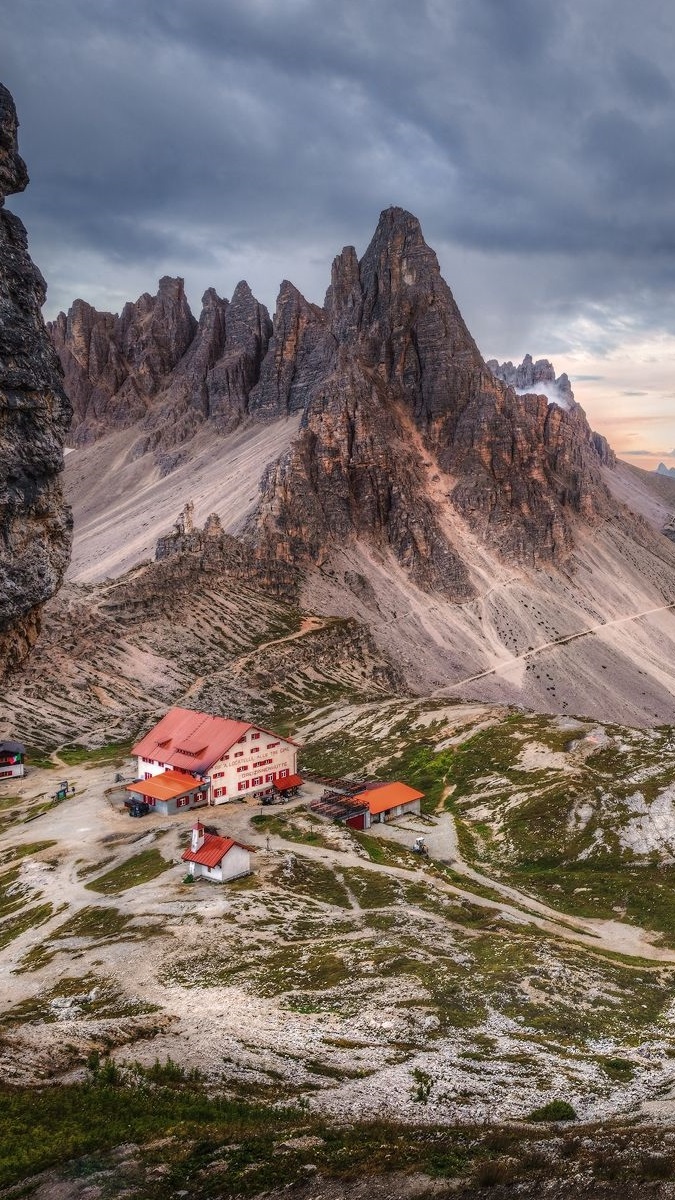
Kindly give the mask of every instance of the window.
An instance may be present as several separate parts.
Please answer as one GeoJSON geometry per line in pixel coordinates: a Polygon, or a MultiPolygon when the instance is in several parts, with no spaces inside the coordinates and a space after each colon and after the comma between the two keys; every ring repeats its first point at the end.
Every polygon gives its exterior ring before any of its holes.
{"type": "Polygon", "coordinates": [[[245,743],[246,739],[246,735],[243,735],[243,736],[239,738],[237,744],[240,744],[245,743]]]}
{"type": "Polygon", "coordinates": [[[146,803],[147,803],[151,806],[155,807],[156,801],[154,797],[145,796],[147,797],[144,797],[146,803]]]}
{"type": "Polygon", "coordinates": [[[268,750],[279,746],[279,741],[275,741],[277,742],[271,742],[267,744],[266,749],[268,750]]]}
{"type": "Polygon", "coordinates": [[[251,786],[255,787],[263,783],[263,777],[261,776],[252,778],[251,782],[251,786]]]}
{"type": "Polygon", "coordinates": [[[261,734],[259,733],[261,732],[253,732],[249,735],[251,740],[256,740],[260,739],[261,734]]]}
{"type": "Polygon", "coordinates": [[[144,778],[146,779],[150,779],[152,777],[152,773],[148,772],[145,772],[144,774],[144,778]]]}
{"type": "Polygon", "coordinates": [[[242,772],[246,772],[249,768],[248,765],[245,764],[238,767],[237,766],[237,771],[240,775],[242,772]]]}
{"type": "Polygon", "coordinates": [[[225,761],[229,761],[230,756],[229,753],[223,756],[223,760],[225,761]]]}
{"type": "Polygon", "coordinates": [[[279,778],[283,778],[287,777],[290,773],[288,768],[287,768],[280,770],[278,776],[279,778]]]}
{"type": "Polygon", "coordinates": [[[265,775],[265,782],[269,783],[273,781],[274,779],[274,773],[270,773],[265,775]]]}
{"type": "Polygon", "coordinates": [[[250,785],[248,780],[238,781],[238,791],[243,791],[247,789],[250,785]]]}
{"type": "Polygon", "coordinates": [[[218,771],[214,773],[213,778],[220,778],[224,776],[225,772],[223,771],[218,771]]]}
{"type": "Polygon", "coordinates": [[[237,751],[234,756],[235,758],[237,757],[241,757],[245,754],[244,753],[243,751],[237,751]]]}
{"type": "Polygon", "coordinates": [[[189,797],[181,797],[177,799],[177,808],[183,807],[189,805],[190,801],[189,797]]]}

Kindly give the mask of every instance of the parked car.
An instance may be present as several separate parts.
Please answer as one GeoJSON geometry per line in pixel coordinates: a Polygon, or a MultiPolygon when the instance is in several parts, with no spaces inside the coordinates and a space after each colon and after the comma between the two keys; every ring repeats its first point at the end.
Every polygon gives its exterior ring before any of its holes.
{"type": "Polygon", "coordinates": [[[138,818],[147,815],[150,811],[150,807],[145,801],[126,801],[125,806],[128,810],[129,816],[138,818]]]}

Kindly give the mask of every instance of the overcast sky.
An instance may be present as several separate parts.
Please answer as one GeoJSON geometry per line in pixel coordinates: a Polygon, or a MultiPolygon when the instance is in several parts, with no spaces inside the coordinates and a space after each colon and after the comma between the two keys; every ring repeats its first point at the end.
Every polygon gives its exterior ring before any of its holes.
{"type": "Polygon", "coordinates": [[[668,0],[431,0],[3,0],[0,12],[0,78],[14,94],[21,124],[20,146],[32,179],[27,193],[7,203],[27,224],[32,254],[49,282],[48,317],[78,296],[115,311],[168,274],[184,276],[195,313],[207,285],[228,296],[242,277],[272,310],[280,280],[288,276],[311,300],[322,302],[333,256],[348,242],[363,253],[382,208],[395,203],[414,211],[485,357],[548,357],[572,377],[576,397],[619,452],[646,466],[675,461],[675,7],[668,0]]]}

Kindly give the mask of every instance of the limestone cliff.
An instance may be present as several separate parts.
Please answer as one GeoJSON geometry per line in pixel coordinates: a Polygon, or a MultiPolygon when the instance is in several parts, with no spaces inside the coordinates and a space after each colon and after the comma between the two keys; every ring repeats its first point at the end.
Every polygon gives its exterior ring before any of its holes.
{"type": "Polygon", "coordinates": [[[334,545],[365,538],[378,552],[390,551],[417,583],[461,600],[472,594],[469,565],[463,561],[452,538],[453,511],[463,517],[470,529],[509,558],[532,565],[563,562],[574,544],[574,518],[593,523],[603,518],[608,497],[600,476],[601,458],[580,406],[567,411],[539,396],[520,396],[491,372],[479,353],[415,217],[395,207],[385,211],[361,261],[350,246],[336,259],[324,310],[304,322],[304,343],[311,328],[314,377],[307,385],[301,434],[289,452],[264,478],[262,508],[250,533],[267,556],[305,564],[325,562],[334,545]]]}
{"type": "Polygon", "coordinates": [[[323,308],[308,302],[289,281],[282,282],[273,323],[246,283],[239,283],[229,303],[209,289],[198,324],[189,313],[181,280],[162,279],[157,297],[145,296],[117,317],[97,312],[79,300],[52,328],[76,407],[73,437],[81,442],[123,424],[139,429],[135,453],[154,452],[166,472],[190,455],[190,439],[208,421],[216,434],[228,432],[243,420],[267,421],[302,412],[301,431],[288,453],[268,467],[263,480],[261,506],[246,535],[260,562],[303,568],[326,563],[335,546],[360,541],[382,558],[390,553],[416,583],[461,601],[474,594],[470,563],[457,544],[457,521],[506,558],[529,565],[561,564],[573,548],[575,519],[594,524],[605,516],[608,498],[599,469],[612,458],[605,441],[591,431],[564,375],[556,379],[551,363],[528,359],[519,367],[484,362],[415,217],[396,207],[383,212],[372,240],[361,260],[349,246],[335,260],[323,308]],[[559,402],[546,402],[552,386],[559,402]]]}
{"type": "Polygon", "coordinates": [[[42,319],[41,308],[46,296],[46,283],[28,255],[26,230],[19,219],[4,208],[5,197],[23,190],[29,181],[25,165],[18,153],[16,110],[10,93],[0,84],[0,528],[3,548],[0,557],[0,675],[23,659],[39,633],[41,608],[58,588],[69,559],[72,523],[60,489],[64,442],[71,415],[59,363],[42,319]]]}

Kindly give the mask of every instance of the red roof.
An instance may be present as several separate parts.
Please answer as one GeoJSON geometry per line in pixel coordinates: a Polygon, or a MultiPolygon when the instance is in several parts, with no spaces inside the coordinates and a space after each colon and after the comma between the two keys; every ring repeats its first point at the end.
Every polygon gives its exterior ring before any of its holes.
{"type": "Polygon", "coordinates": [[[284,778],[279,778],[274,781],[275,788],[280,791],[285,791],[295,787],[299,787],[303,782],[302,777],[296,774],[292,774],[284,778]]]}
{"type": "Polygon", "coordinates": [[[168,711],[156,726],[145,735],[133,749],[132,753],[170,766],[179,767],[195,773],[206,772],[253,726],[249,723],[236,721],[178,707],[174,707],[168,711]]]}
{"type": "Polygon", "coordinates": [[[168,766],[177,767],[195,773],[206,773],[251,728],[278,740],[293,744],[291,740],[258,726],[179,707],[173,707],[133,748],[132,753],[168,766]]]}
{"type": "Polygon", "coordinates": [[[423,794],[400,782],[395,782],[371,788],[353,797],[353,801],[362,804],[367,805],[371,815],[376,815],[401,805],[423,798],[423,794]]]}
{"type": "Polygon", "coordinates": [[[127,786],[126,790],[163,801],[171,800],[199,790],[205,786],[201,780],[196,780],[193,776],[174,770],[169,770],[144,780],[139,780],[127,786]]]}
{"type": "Polygon", "coordinates": [[[206,834],[202,845],[197,851],[185,850],[182,856],[183,861],[192,862],[212,868],[218,866],[227,853],[235,846],[248,850],[252,848],[229,838],[225,838],[211,834],[206,834]]]}

